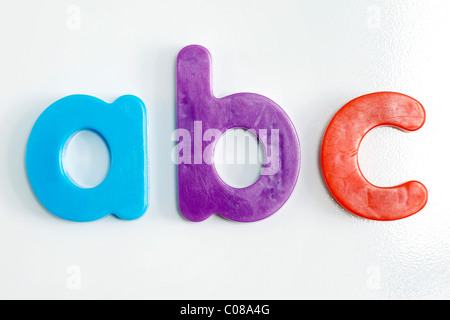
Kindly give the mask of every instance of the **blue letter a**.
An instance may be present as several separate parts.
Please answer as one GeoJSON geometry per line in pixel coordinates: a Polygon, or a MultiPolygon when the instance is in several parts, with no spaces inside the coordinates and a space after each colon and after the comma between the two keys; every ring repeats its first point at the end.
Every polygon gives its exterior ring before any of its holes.
{"type": "Polygon", "coordinates": [[[26,156],[26,166],[30,183],[38,199],[52,213],[64,219],[82,222],[96,220],[111,214],[121,219],[130,220],[137,219],[146,211],[148,199],[147,128],[146,110],[143,102],[137,97],[128,95],[118,98],[114,103],[110,104],[91,96],[81,95],[72,95],[59,100],[51,105],[40,115],[31,132],[28,142],[26,156]],[[73,135],[82,130],[91,130],[99,134],[105,141],[110,150],[111,160],[110,169],[105,179],[96,188],[84,189],[74,184],[66,174],[62,164],[62,158],[66,143],[73,135]]]}

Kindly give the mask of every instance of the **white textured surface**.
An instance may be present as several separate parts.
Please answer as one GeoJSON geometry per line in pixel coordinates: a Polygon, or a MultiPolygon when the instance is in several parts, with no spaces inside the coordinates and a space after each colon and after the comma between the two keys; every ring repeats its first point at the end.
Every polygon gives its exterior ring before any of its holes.
{"type": "Polygon", "coordinates": [[[92,188],[100,184],[106,177],[110,168],[110,164],[111,160],[109,148],[106,143],[105,139],[96,132],[89,130],[83,130],[73,135],[66,143],[62,158],[62,164],[66,174],[73,183],[83,188],[92,188]]]}
{"type": "Polygon", "coordinates": [[[255,183],[261,176],[264,166],[265,153],[263,145],[252,131],[239,128],[234,128],[227,131],[220,136],[214,149],[214,165],[217,173],[222,180],[227,184],[235,188],[245,188],[255,183]]]}
{"type": "Polygon", "coordinates": [[[450,110],[447,99],[450,68],[450,3],[446,0],[389,0],[221,1],[87,1],[29,1],[3,3],[0,13],[1,60],[0,133],[0,298],[325,298],[450,298],[450,217],[447,181],[450,152],[448,146],[450,110]],[[214,64],[214,90],[218,97],[243,90],[264,94],[282,106],[293,120],[302,142],[302,171],[295,191],[282,210],[267,220],[251,224],[237,224],[215,217],[198,224],[185,221],[176,210],[176,169],[170,159],[173,143],[170,138],[175,125],[175,58],[181,47],[192,43],[202,44],[212,52],[214,64]],[[24,164],[26,142],[33,123],[44,108],[59,98],[74,93],[91,94],[109,102],[123,94],[136,94],[147,104],[149,118],[150,202],[148,213],[138,221],[124,222],[111,217],[92,223],[83,224],[64,221],[49,214],[36,200],[28,184],[24,164]],[[363,94],[383,90],[398,91],[418,99],[427,109],[427,123],[420,131],[408,134],[384,128],[374,130],[363,141],[360,154],[361,168],[368,179],[376,184],[389,186],[417,178],[428,187],[430,195],[428,206],[417,215],[402,221],[386,223],[363,220],[346,212],[331,198],[322,179],[319,161],[321,139],[328,123],[336,111],[348,101],[363,94]]]}

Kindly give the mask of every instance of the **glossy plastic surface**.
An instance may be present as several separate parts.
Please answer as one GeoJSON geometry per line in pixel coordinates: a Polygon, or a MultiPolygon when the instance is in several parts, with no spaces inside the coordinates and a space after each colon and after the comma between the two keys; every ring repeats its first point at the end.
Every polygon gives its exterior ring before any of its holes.
{"type": "Polygon", "coordinates": [[[410,181],[400,186],[388,188],[381,188],[373,185],[367,181],[361,172],[358,162],[358,149],[363,138],[372,129],[379,126],[393,126],[406,131],[414,131],[419,129],[425,124],[425,110],[419,102],[403,94],[388,92],[380,92],[359,97],[345,105],[334,117],[328,127],[324,137],[322,149],[322,166],[325,179],[332,194],[341,205],[349,211],[357,215],[368,219],[385,221],[402,219],[417,213],[426,205],[428,194],[424,185],[416,181],[410,181]]]}
{"type": "Polygon", "coordinates": [[[121,96],[112,105],[92,96],[80,95],[72,95],[59,100],[47,108],[40,116],[34,125],[27,144],[26,165],[30,183],[38,199],[52,213],[64,219],[81,222],[97,220],[111,213],[121,219],[130,220],[138,218],[146,211],[148,199],[147,138],[147,123],[145,106],[141,100],[134,96],[121,96]],[[89,189],[80,187],[74,184],[67,175],[62,165],[62,157],[66,143],[73,135],[82,130],[92,130],[99,134],[105,141],[110,150],[111,160],[110,170],[105,178],[98,186],[89,189]]]}

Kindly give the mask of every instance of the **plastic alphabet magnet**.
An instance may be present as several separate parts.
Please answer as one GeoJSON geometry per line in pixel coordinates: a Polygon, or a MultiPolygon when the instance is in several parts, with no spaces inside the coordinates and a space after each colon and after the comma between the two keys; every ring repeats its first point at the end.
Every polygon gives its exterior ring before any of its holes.
{"type": "Polygon", "coordinates": [[[191,221],[203,221],[213,214],[218,214],[230,220],[242,222],[251,222],[265,219],[280,209],[290,196],[297,181],[300,168],[300,143],[293,124],[287,115],[276,103],[261,95],[250,93],[239,93],[218,99],[211,93],[211,56],[207,49],[193,44],[181,50],[177,60],[177,112],[178,134],[178,152],[183,158],[178,165],[179,207],[182,214],[191,221]],[[265,150],[265,166],[259,180],[249,187],[241,189],[233,188],[222,181],[213,164],[214,144],[225,131],[236,127],[250,129],[257,135],[265,150]]]}
{"type": "Polygon", "coordinates": [[[26,166],[30,183],[38,199],[50,212],[64,219],[81,222],[97,220],[111,213],[121,219],[130,220],[139,218],[146,211],[148,198],[147,166],[147,122],[145,106],[141,100],[133,96],[123,96],[110,104],[91,96],[81,95],[72,95],[59,100],[46,109],[37,120],[31,132],[27,145],[26,166]],[[103,137],[110,150],[111,160],[110,169],[106,177],[98,186],[88,189],[81,188],[74,184],[66,174],[62,164],[62,157],[66,143],[73,135],[82,130],[93,130],[103,137]]]}
{"type": "Polygon", "coordinates": [[[363,138],[370,130],[378,126],[393,126],[406,131],[414,131],[420,129],[425,124],[425,110],[419,102],[407,96],[398,93],[382,92],[362,96],[350,102],[339,111],[332,120],[325,134],[322,149],[322,166],[326,182],[335,199],[347,210],[357,215],[368,219],[385,221],[402,219],[412,215],[423,209],[427,202],[428,193],[424,185],[416,181],[411,181],[397,187],[385,188],[376,187],[366,180],[360,170],[358,162],[358,149],[363,138]]]}

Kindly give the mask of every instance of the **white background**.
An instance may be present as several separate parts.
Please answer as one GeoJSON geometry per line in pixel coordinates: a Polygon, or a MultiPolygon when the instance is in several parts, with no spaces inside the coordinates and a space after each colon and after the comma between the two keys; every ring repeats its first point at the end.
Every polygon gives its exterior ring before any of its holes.
{"type": "Polygon", "coordinates": [[[359,299],[380,298],[409,299],[450,298],[450,277],[449,140],[450,4],[447,0],[378,0],[188,1],[87,1],[29,1],[2,1],[0,13],[0,298],[45,298],[247,299],[354,298],[359,299]],[[298,183],[290,199],[280,211],[265,221],[249,224],[232,223],[215,215],[203,223],[189,223],[178,213],[176,196],[176,168],[169,157],[174,143],[169,139],[176,123],[175,61],[178,51],[188,44],[201,44],[210,50],[213,58],[214,90],[217,97],[244,91],[263,94],[283,107],[296,126],[302,145],[302,168],[298,183]],[[29,186],[25,169],[25,147],[33,123],[46,107],[60,98],[74,93],[91,94],[110,103],[123,94],[135,94],[146,103],[149,121],[150,201],[148,212],[138,221],[127,222],[110,217],[91,223],[73,223],[55,217],[41,206],[29,186]],[[393,186],[415,178],[429,189],[429,203],[425,209],[413,217],[398,222],[377,222],[361,219],[343,210],[331,197],[323,181],[319,161],[320,144],[326,127],[336,111],[350,100],[364,94],[384,90],[404,93],[420,101],[427,111],[427,124],[416,133],[405,133],[389,128],[375,129],[364,139],[360,154],[361,169],[370,181],[381,186],[393,186]]]}

